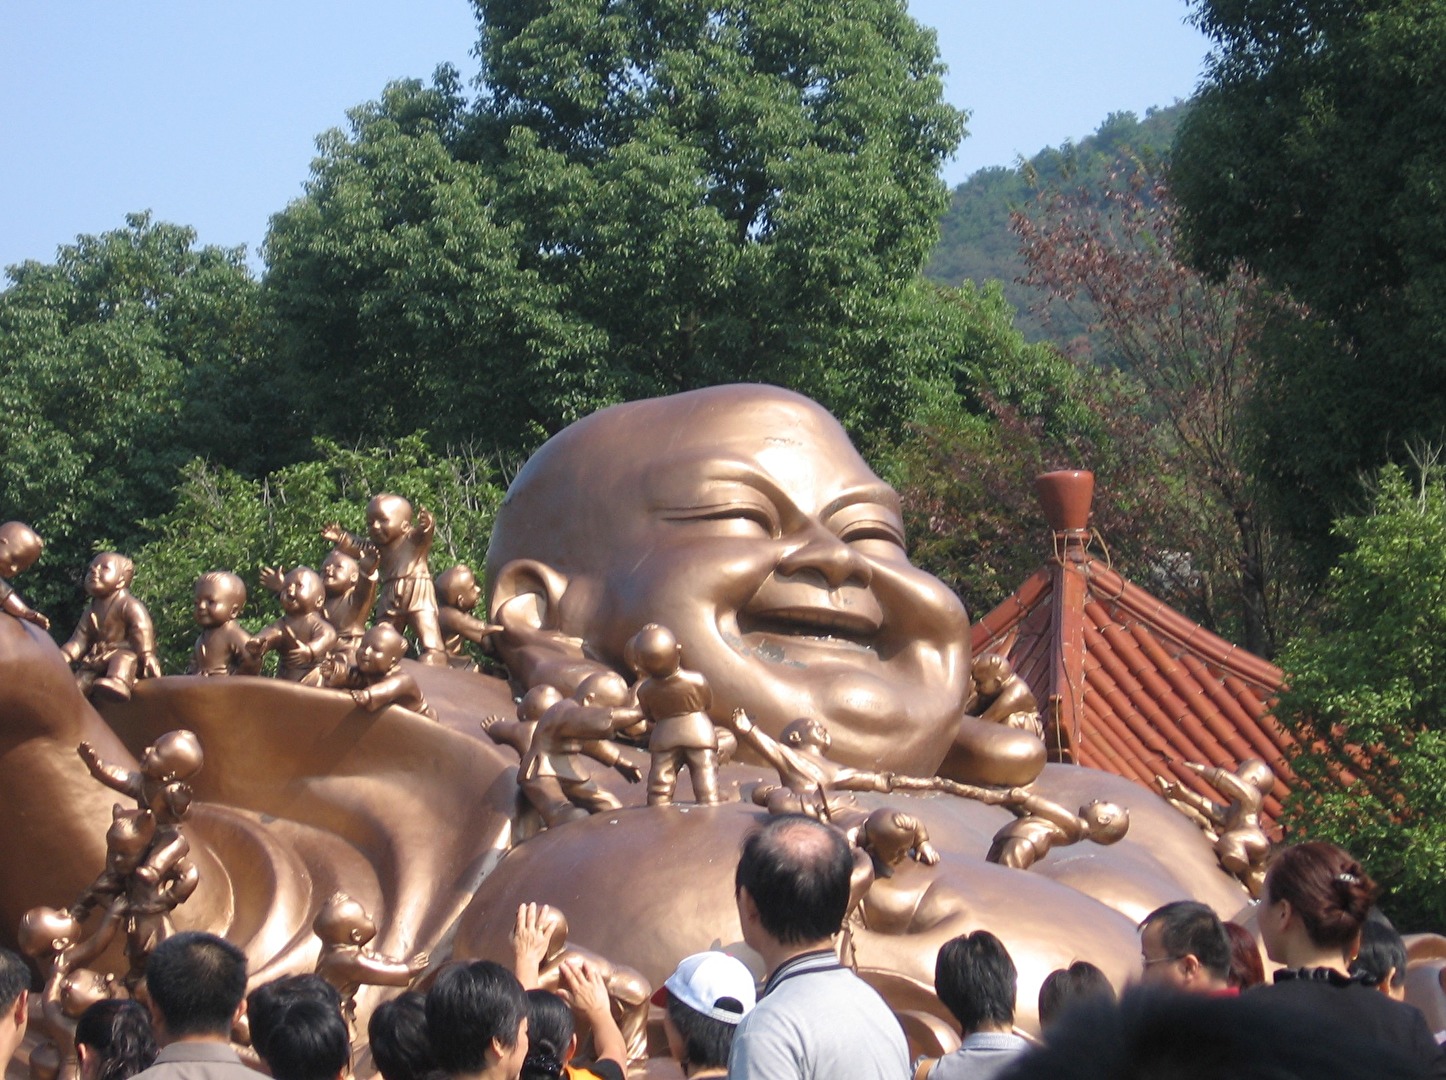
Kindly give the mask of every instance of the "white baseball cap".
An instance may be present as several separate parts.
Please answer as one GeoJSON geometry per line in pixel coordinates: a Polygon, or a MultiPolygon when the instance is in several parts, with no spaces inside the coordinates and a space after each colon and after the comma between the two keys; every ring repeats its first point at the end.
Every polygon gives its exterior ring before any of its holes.
{"type": "Polygon", "coordinates": [[[740,960],[722,952],[708,951],[691,955],[682,960],[651,1000],[656,1005],[666,1005],[666,993],[670,993],[694,1011],[728,1024],[737,1024],[756,1002],[756,988],[752,974],[740,960]],[[719,1003],[725,999],[734,999],[742,1009],[731,1009],[719,1003]]]}

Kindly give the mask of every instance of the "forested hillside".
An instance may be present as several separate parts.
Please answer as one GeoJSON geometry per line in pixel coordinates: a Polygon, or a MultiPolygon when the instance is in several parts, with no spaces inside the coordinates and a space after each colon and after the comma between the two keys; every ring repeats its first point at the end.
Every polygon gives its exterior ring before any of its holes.
{"type": "Polygon", "coordinates": [[[1148,161],[1167,156],[1187,104],[1179,102],[1169,107],[1149,109],[1142,120],[1128,110],[1111,114],[1091,136],[1044,149],[1019,166],[982,168],[953,190],[948,210],[941,220],[940,239],[925,269],[926,277],[954,287],[965,281],[1003,281],[1004,295],[1019,312],[1016,324],[1030,341],[1051,340],[1064,346],[1084,330],[1082,319],[1055,310],[1048,322],[1033,310],[1041,298],[1038,290],[1018,283],[1026,269],[1017,238],[1010,228],[1010,212],[1028,209],[1041,189],[1102,191],[1111,173],[1139,158],[1148,161]]]}

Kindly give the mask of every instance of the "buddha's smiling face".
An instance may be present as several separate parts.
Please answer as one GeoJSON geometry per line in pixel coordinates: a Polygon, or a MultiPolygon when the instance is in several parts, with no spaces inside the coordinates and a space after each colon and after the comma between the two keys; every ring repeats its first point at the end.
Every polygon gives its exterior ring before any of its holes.
{"type": "Polygon", "coordinates": [[[713,690],[715,721],[741,706],[775,737],[793,719],[808,715],[828,723],[837,760],[928,772],[939,763],[957,725],[967,685],[968,629],[963,607],[948,588],[907,561],[897,496],[864,464],[833,417],[802,397],[767,387],[725,387],[635,405],[635,423],[607,424],[569,448],[569,458],[606,461],[618,474],[605,499],[594,487],[588,495],[592,545],[580,558],[552,560],[571,582],[561,606],[563,625],[621,668],[626,640],[648,621],[670,628],[682,646],[684,666],[705,674],[713,690]]]}

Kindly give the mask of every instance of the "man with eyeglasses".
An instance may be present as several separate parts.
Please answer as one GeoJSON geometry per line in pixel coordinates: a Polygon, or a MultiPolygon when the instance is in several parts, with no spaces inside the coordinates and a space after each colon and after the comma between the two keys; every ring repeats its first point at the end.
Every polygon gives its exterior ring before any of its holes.
{"type": "Polygon", "coordinates": [[[1227,983],[1231,954],[1229,938],[1222,921],[1210,907],[1194,901],[1176,901],[1156,909],[1140,922],[1143,984],[1168,987],[1189,992],[1223,995],[1237,993],[1227,983]]]}

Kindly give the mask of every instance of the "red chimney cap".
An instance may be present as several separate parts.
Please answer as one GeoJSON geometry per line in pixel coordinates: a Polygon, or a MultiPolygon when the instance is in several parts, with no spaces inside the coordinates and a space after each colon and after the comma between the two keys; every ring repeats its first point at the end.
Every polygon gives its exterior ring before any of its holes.
{"type": "Polygon", "coordinates": [[[1082,532],[1088,528],[1094,489],[1094,474],[1086,470],[1061,470],[1041,474],[1035,478],[1036,492],[1046,519],[1052,530],[1058,533],[1082,532]]]}

